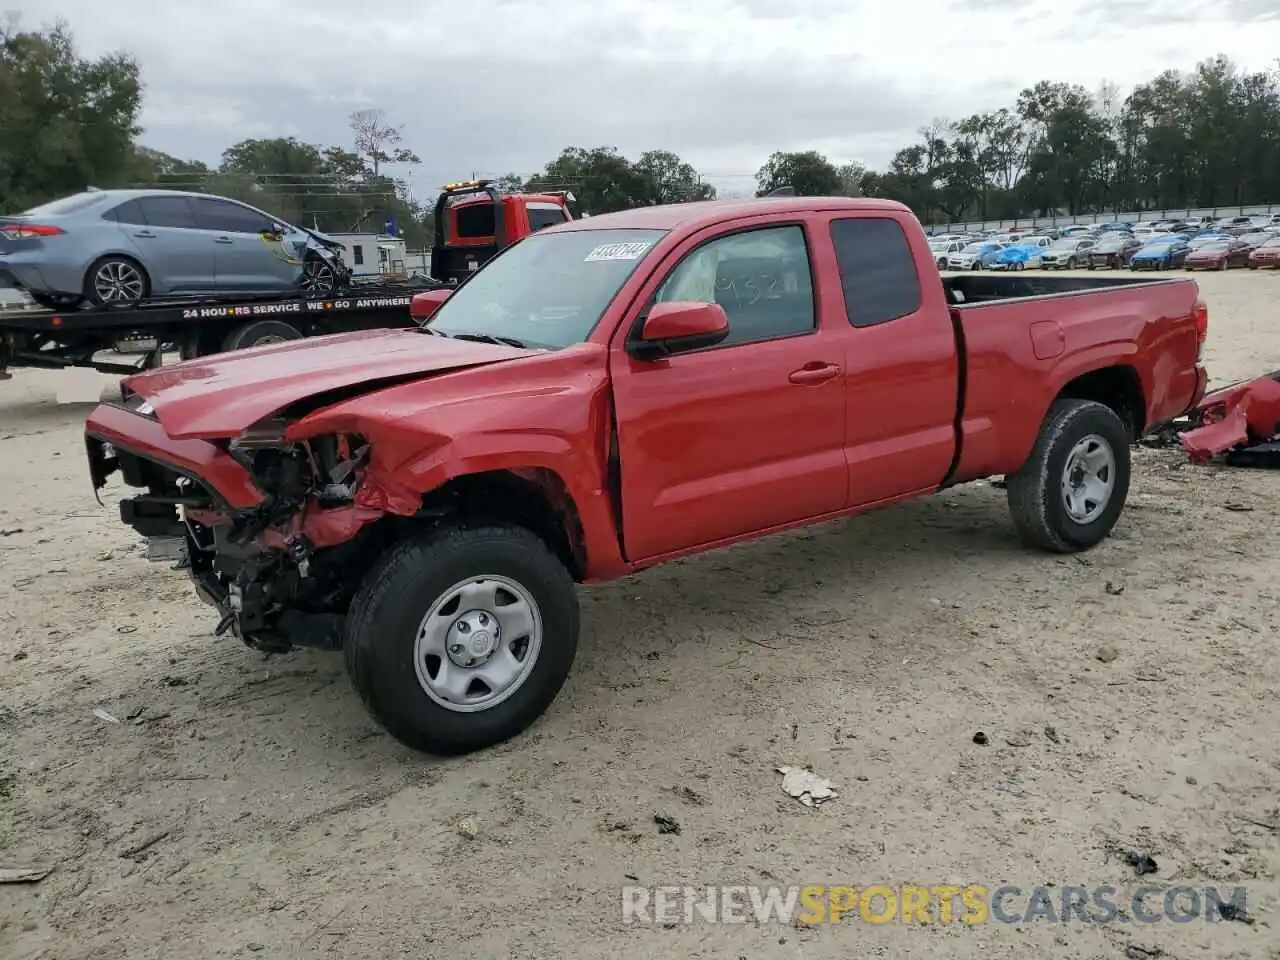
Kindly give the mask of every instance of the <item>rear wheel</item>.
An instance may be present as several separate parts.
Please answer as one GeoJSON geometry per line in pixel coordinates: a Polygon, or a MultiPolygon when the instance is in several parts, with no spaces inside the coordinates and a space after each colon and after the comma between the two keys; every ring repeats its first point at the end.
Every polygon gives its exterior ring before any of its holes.
{"type": "Polygon", "coordinates": [[[1026,464],[1006,478],[1008,502],[1017,532],[1025,544],[1054,552],[1074,552],[1093,547],[1111,532],[1124,506],[1130,482],[1130,437],[1126,426],[1112,409],[1094,401],[1066,398],[1053,403],[1026,464]]]}
{"type": "Polygon", "coordinates": [[[573,580],[562,563],[540,538],[524,528],[503,525],[472,527],[447,524],[396,546],[374,567],[358,591],[348,616],[344,649],[348,674],[369,711],[395,738],[409,747],[438,755],[464,754],[505,741],[529,727],[553,702],[569,673],[578,644],[579,613],[573,580]]]}
{"type": "Polygon", "coordinates": [[[144,268],[136,261],[127,257],[112,255],[98,259],[89,269],[86,276],[83,296],[97,307],[124,306],[144,301],[150,295],[150,281],[144,268]]]}
{"type": "Polygon", "coordinates": [[[238,328],[226,337],[222,345],[223,352],[302,339],[303,333],[291,325],[281,321],[264,320],[248,323],[238,328]]]}
{"type": "Polygon", "coordinates": [[[1068,270],[1072,270],[1076,268],[1077,262],[1074,257],[1069,257],[1066,263],[1066,267],[1068,270]]]}

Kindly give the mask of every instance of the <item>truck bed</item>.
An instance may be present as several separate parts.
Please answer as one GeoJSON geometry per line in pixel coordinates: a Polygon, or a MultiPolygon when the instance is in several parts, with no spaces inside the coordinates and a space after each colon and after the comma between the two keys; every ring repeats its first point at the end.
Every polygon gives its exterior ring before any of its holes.
{"type": "Polygon", "coordinates": [[[1026,402],[1031,398],[1054,398],[1064,384],[1094,368],[1097,351],[1121,349],[1131,361],[1117,368],[1108,389],[1127,394],[1134,399],[1134,432],[1185,411],[1203,385],[1197,380],[1196,364],[1200,346],[1191,318],[1200,294],[1195,281],[1185,276],[1156,279],[1120,277],[963,276],[943,278],[964,367],[960,388],[959,453],[953,482],[1015,471],[1028,455],[1047,410],[1026,402]],[[1172,361],[1154,370],[1145,358],[1164,354],[1172,361]]]}
{"type": "Polygon", "coordinates": [[[1186,282],[1186,278],[1178,276],[1131,276],[1119,273],[1095,276],[1069,276],[1027,275],[1021,272],[1016,274],[978,273],[943,276],[942,281],[948,302],[955,306],[980,304],[1009,300],[1077,293],[1086,293],[1174,282],[1186,282]]]}

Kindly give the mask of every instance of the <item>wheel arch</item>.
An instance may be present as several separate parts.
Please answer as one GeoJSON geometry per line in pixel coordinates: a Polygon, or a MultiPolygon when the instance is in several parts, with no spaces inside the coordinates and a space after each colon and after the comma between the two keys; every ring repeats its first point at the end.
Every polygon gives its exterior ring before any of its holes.
{"type": "Polygon", "coordinates": [[[546,467],[498,469],[458,475],[422,496],[422,513],[428,516],[455,518],[491,523],[509,523],[529,530],[545,542],[566,567],[575,581],[582,582],[588,569],[587,544],[581,513],[569,487],[558,473],[546,467]]]}
{"type": "Polygon", "coordinates": [[[1146,397],[1141,379],[1135,367],[1126,363],[1114,363],[1077,374],[1064,384],[1050,404],[1050,410],[1059,399],[1080,399],[1098,402],[1113,410],[1125,425],[1131,439],[1136,441],[1146,429],[1147,411],[1146,397]]]}

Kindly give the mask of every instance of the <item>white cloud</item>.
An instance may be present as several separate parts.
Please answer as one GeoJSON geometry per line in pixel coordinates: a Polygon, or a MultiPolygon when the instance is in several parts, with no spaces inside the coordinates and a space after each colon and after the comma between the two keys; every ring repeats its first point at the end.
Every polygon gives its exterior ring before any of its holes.
{"type": "Polygon", "coordinates": [[[630,155],[650,147],[676,150],[723,187],[748,189],[751,174],[772,150],[820,148],[837,161],[856,159],[880,167],[932,117],[955,117],[1012,103],[1019,89],[1041,79],[1079,82],[1094,90],[1105,78],[1128,87],[1168,68],[1185,69],[1221,51],[1251,70],[1273,66],[1280,47],[1280,3],[1275,0],[1183,0],[1168,12],[1134,0],[1080,0],[1062,5],[1014,0],[914,0],[903,4],[831,0],[559,0],[445,0],[392,7],[365,0],[112,0],[21,0],[17,8],[28,27],[64,17],[86,54],[126,48],[138,57],[147,86],[144,141],[171,153],[215,161],[223,148],[244,137],[290,135],[321,142],[348,143],[347,113],[365,106],[382,106],[424,161],[411,179],[426,194],[439,182],[475,172],[533,171],[567,145],[614,145],[630,155]]]}

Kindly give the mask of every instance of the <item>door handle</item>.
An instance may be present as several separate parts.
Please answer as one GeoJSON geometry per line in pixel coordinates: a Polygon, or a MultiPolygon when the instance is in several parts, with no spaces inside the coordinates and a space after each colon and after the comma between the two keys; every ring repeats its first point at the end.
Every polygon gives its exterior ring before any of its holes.
{"type": "Polygon", "coordinates": [[[156,238],[157,235],[150,231],[139,231],[134,233],[134,236],[140,238],[147,238],[151,239],[156,238]]]}
{"type": "Polygon", "coordinates": [[[228,237],[219,237],[215,239],[215,243],[222,244],[230,244],[234,243],[233,239],[228,237]]]}
{"type": "Polygon", "coordinates": [[[797,370],[790,372],[789,381],[794,384],[803,385],[819,384],[834,379],[842,373],[839,365],[820,362],[813,362],[797,370]]]}

